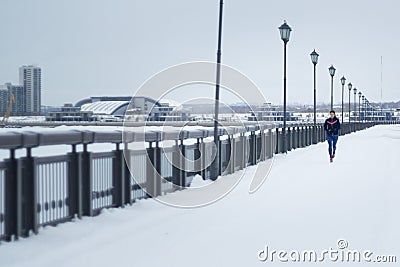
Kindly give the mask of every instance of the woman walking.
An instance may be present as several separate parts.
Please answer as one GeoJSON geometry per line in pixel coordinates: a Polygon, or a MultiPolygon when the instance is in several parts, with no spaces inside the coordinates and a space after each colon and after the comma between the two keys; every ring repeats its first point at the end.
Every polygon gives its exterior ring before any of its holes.
{"type": "Polygon", "coordinates": [[[324,125],[324,129],[326,133],[326,139],[328,142],[329,146],[328,150],[330,158],[330,162],[332,162],[334,157],[335,157],[336,146],[338,139],[340,127],[340,123],[338,118],[335,116],[335,112],[336,111],[332,110],[330,112],[330,116],[327,120],[326,118],[324,125]]]}

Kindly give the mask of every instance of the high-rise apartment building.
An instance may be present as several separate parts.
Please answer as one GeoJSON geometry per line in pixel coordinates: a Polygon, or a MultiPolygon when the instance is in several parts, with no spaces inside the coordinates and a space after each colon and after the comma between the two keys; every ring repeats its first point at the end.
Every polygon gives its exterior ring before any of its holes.
{"type": "Polygon", "coordinates": [[[25,110],[27,114],[36,115],[40,114],[41,110],[41,68],[37,66],[33,65],[26,66],[21,66],[19,70],[19,79],[20,85],[22,85],[24,89],[25,97],[25,110]]]}
{"type": "Polygon", "coordinates": [[[22,85],[14,85],[10,83],[5,83],[4,85],[0,85],[0,116],[7,111],[11,98],[12,94],[14,98],[14,102],[11,109],[11,113],[14,117],[15,116],[25,115],[25,102],[26,98],[25,95],[25,91],[22,85]]]}
{"type": "Polygon", "coordinates": [[[4,86],[0,85],[0,117],[4,115],[4,114],[7,110],[9,99],[8,89],[4,86]]]}

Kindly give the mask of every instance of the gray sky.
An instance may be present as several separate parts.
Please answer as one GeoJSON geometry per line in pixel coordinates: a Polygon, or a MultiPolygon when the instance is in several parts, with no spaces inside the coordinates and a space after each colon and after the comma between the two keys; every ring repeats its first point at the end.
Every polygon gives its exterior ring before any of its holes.
{"type": "MultiPolygon", "coordinates": [[[[139,86],[152,75],[169,66],[190,61],[215,61],[219,0],[176,0],[160,1],[116,0],[110,1],[86,0],[0,0],[1,19],[0,28],[0,83],[9,82],[18,83],[18,67],[23,64],[37,64],[42,67],[42,103],[46,105],[59,105],[93,95],[132,95],[139,86]]],[[[318,67],[318,102],[330,102],[330,77],[327,70],[331,63],[338,69],[335,78],[335,103],[340,99],[340,78],[343,74],[372,101],[380,102],[380,60],[383,55],[383,101],[400,100],[400,92],[397,80],[399,76],[398,65],[400,61],[400,39],[397,20],[400,4],[398,0],[364,1],[338,0],[334,1],[306,0],[267,1],[263,0],[225,0],[224,13],[222,61],[249,76],[261,89],[267,99],[278,104],[282,102],[282,43],[277,29],[285,18],[293,30],[288,47],[288,103],[312,103],[312,66],[309,55],[315,47],[320,56],[318,67]]],[[[189,86],[184,93],[190,96],[195,89],[189,86]]]]}

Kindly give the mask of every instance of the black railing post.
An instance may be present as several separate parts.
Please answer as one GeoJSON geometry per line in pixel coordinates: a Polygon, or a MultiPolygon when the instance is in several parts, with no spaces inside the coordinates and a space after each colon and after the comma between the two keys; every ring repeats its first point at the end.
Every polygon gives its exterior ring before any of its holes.
{"type": "Polygon", "coordinates": [[[279,128],[276,128],[275,133],[276,131],[275,142],[275,154],[277,154],[281,152],[279,148],[279,128]]]}
{"type": "Polygon", "coordinates": [[[18,219],[17,223],[19,236],[25,237],[29,237],[29,232],[32,231],[36,234],[37,232],[37,211],[36,188],[36,175],[34,165],[34,159],[31,154],[31,147],[27,148],[27,153],[26,157],[21,158],[18,160],[17,181],[18,191],[17,195],[18,201],[17,207],[18,213],[18,219]]]}
{"type": "Polygon", "coordinates": [[[161,165],[161,150],[158,145],[158,142],[156,142],[156,147],[152,147],[152,142],[149,142],[149,148],[146,149],[149,159],[148,163],[146,167],[146,183],[147,195],[150,197],[156,197],[160,195],[161,193],[161,179],[160,175],[161,165]]]}
{"type": "Polygon", "coordinates": [[[267,157],[268,159],[273,157],[274,151],[274,141],[272,129],[268,129],[267,144],[267,154],[268,152],[267,157]]]}
{"type": "MultiPolygon", "coordinates": [[[[177,140],[175,145],[174,147],[173,158],[173,162],[175,166],[173,166],[173,183],[178,186],[183,187],[186,185],[186,173],[184,170],[184,168],[185,146],[183,144],[183,140],[177,140]],[[177,142],[181,142],[180,144],[177,142]]],[[[212,167],[212,163],[209,167],[209,168],[212,167]]]]}
{"type": "MultiPolygon", "coordinates": [[[[218,169],[217,172],[218,176],[220,176],[222,173],[222,142],[220,138],[219,137],[217,143],[218,147],[217,152],[217,158],[216,156],[218,169]]],[[[182,148],[185,149],[185,148],[182,144],[182,148]]]]}
{"type": "Polygon", "coordinates": [[[260,141],[261,149],[260,157],[260,161],[265,161],[266,157],[266,146],[267,136],[265,131],[264,130],[260,130],[260,139],[261,137],[260,141]]]}
{"type": "Polygon", "coordinates": [[[81,218],[80,210],[79,208],[81,201],[80,187],[79,172],[79,155],[76,151],[76,145],[72,145],[72,152],[67,154],[69,158],[68,163],[68,183],[67,181],[68,193],[67,202],[69,215],[72,216],[78,215],[79,218],[81,218]]]}
{"type": "Polygon", "coordinates": [[[207,178],[207,172],[206,161],[206,157],[207,153],[206,152],[206,144],[203,139],[201,137],[199,146],[202,153],[201,154],[201,171],[201,175],[203,178],[203,180],[206,180],[207,178]]]}
{"type": "Polygon", "coordinates": [[[201,155],[200,146],[201,148],[200,138],[197,138],[196,147],[195,145],[194,154],[194,159],[195,163],[194,168],[196,170],[196,174],[200,174],[201,176],[201,169],[202,171],[201,164],[201,155]]]}
{"type": "Polygon", "coordinates": [[[125,163],[123,154],[123,150],[120,149],[120,144],[116,142],[116,150],[113,151],[114,155],[112,162],[113,178],[112,177],[113,190],[112,194],[113,200],[113,204],[117,207],[122,207],[124,206],[125,198],[125,184],[124,180],[125,176],[125,163]]]}
{"type": "Polygon", "coordinates": [[[256,163],[256,136],[254,131],[252,131],[250,135],[250,165],[255,165],[256,163]]]}
{"type": "Polygon", "coordinates": [[[288,152],[291,151],[292,144],[291,143],[291,131],[290,126],[285,130],[286,134],[286,140],[285,140],[287,145],[286,146],[286,151],[284,152],[288,152]]]}
{"type": "Polygon", "coordinates": [[[241,151],[242,151],[241,169],[242,169],[246,168],[248,159],[248,153],[247,148],[248,150],[248,144],[247,137],[244,132],[241,136],[241,143],[242,147],[241,151]]]}
{"type": "Polygon", "coordinates": [[[302,126],[298,126],[299,138],[299,146],[301,149],[304,145],[303,144],[303,128],[302,126]]]}
{"type": "Polygon", "coordinates": [[[6,167],[5,176],[5,187],[4,189],[5,199],[4,207],[5,205],[4,224],[5,229],[3,238],[7,241],[11,241],[13,236],[16,239],[18,239],[18,227],[17,229],[18,214],[17,212],[18,208],[17,203],[20,202],[18,193],[17,180],[17,161],[15,158],[15,150],[11,148],[10,153],[10,158],[5,160],[6,167]]]}
{"type": "Polygon", "coordinates": [[[229,165],[228,165],[230,169],[230,173],[234,173],[235,172],[236,156],[236,143],[235,139],[233,135],[231,135],[230,138],[230,156],[229,165]]]}
{"type": "Polygon", "coordinates": [[[92,193],[93,184],[91,172],[92,172],[91,167],[91,153],[87,151],[87,144],[83,144],[83,151],[79,153],[79,179],[82,185],[81,192],[81,201],[82,199],[81,207],[80,216],[93,216],[93,191],[92,193]]]}
{"type": "Polygon", "coordinates": [[[123,173],[124,193],[124,204],[132,204],[132,185],[131,180],[133,179],[131,176],[130,165],[131,153],[128,147],[128,143],[124,143],[124,150],[122,156],[122,161],[124,171],[123,173]]]}
{"type": "Polygon", "coordinates": [[[306,147],[309,146],[309,133],[308,126],[306,126],[304,127],[305,133],[305,145],[306,147]]]}
{"type": "Polygon", "coordinates": [[[324,135],[325,133],[323,128],[324,127],[320,125],[319,128],[319,134],[320,132],[319,137],[320,141],[319,139],[320,142],[324,142],[324,139],[325,135],[324,135]]]}

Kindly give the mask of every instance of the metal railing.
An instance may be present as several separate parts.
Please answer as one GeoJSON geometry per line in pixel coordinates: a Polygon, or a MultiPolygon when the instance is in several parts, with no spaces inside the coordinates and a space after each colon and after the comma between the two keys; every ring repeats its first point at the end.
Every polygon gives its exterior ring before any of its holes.
{"type": "MultiPolygon", "coordinates": [[[[209,170],[205,164],[211,161],[213,142],[206,142],[205,138],[213,136],[212,128],[179,131],[179,138],[174,138],[166,132],[148,131],[143,134],[135,134],[123,140],[121,131],[113,130],[99,131],[59,130],[39,132],[4,132],[0,134],[0,149],[10,150],[10,157],[0,162],[0,240],[11,240],[29,236],[30,232],[37,233],[40,227],[59,224],[77,217],[98,215],[103,208],[122,207],[139,199],[167,194],[190,184],[194,175],[199,174],[205,179],[209,178],[209,170]],[[41,157],[32,155],[32,150],[40,146],[71,145],[71,152],[61,155],[52,155],[41,157]],[[100,152],[90,152],[90,145],[100,143],[115,144],[115,150],[100,152]],[[149,145],[143,149],[130,149],[126,144],[130,142],[145,142],[149,145]],[[159,143],[166,140],[175,140],[175,145],[167,147],[159,147],[159,143]],[[201,159],[195,163],[184,163],[179,156],[180,152],[190,161],[201,159]],[[16,157],[15,150],[26,149],[26,156],[16,157]],[[189,144],[185,144],[184,140],[195,140],[189,144]],[[133,180],[130,170],[135,170],[133,174],[133,180]]],[[[248,125],[244,127],[229,127],[220,131],[217,158],[220,175],[229,174],[271,158],[276,154],[311,145],[325,140],[325,133],[321,124],[315,128],[308,124],[293,124],[288,126],[285,137],[281,128],[269,125],[248,125]],[[281,145],[286,137],[286,149],[281,145]]],[[[341,135],[365,129],[378,123],[342,124],[341,135]]]]}
{"type": "Polygon", "coordinates": [[[5,198],[4,200],[5,194],[5,183],[6,169],[6,165],[4,162],[0,162],[0,243],[5,232],[5,227],[4,223],[5,217],[4,219],[5,209],[5,198]]]}

